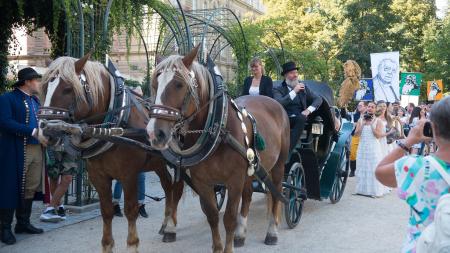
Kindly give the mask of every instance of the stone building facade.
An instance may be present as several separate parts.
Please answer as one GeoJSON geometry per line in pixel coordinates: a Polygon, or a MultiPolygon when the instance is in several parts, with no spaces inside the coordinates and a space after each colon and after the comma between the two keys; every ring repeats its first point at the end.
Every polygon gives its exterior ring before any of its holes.
{"type": "MultiPolygon", "coordinates": [[[[32,66],[41,72],[45,72],[46,61],[48,62],[51,44],[44,31],[41,29],[28,36],[24,31],[18,30],[15,31],[15,38],[20,46],[14,50],[10,50],[10,56],[8,56],[11,65],[18,69],[28,66],[32,66]]],[[[114,61],[124,76],[133,80],[142,81],[146,74],[147,66],[147,61],[146,54],[140,39],[136,38],[131,41],[129,54],[127,54],[125,35],[116,35],[113,40],[111,52],[109,54],[110,58],[114,61]]],[[[180,3],[186,11],[192,10],[222,8],[227,8],[233,11],[239,19],[250,18],[254,18],[265,13],[265,11],[262,0],[181,0],[180,3]]],[[[217,60],[217,62],[226,81],[232,81],[234,77],[234,69],[236,64],[229,49],[221,53],[217,60]]],[[[155,51],[158,35],[158,18],[152,19],[146,29],[141,31],[149,49],[152,64],[154,59],[154,49],[155,51]]],[[[166,0],[176,7],[176,0],[166,0]]]]}

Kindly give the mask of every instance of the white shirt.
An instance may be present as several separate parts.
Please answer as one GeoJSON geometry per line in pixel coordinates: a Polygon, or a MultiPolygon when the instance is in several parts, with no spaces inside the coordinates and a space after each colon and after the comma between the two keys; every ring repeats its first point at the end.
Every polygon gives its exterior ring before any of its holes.
{"type": "Polygon", "coordinates": [[[260,94],[259,91],[259,86],[250,86],[249,93],[249,95],[255,96],[260,94]]]}
{"type": "MultiPolygon", "coordinates": [[[[297,94],[288,84],[287,86],[290,91],[289,95],[292,101],[293,100],[294,100],[297,95],[297,94]]],[[[313,112],[317,109],[313,106],[309,106],[307,109],[311,114],[313,112]]]]}

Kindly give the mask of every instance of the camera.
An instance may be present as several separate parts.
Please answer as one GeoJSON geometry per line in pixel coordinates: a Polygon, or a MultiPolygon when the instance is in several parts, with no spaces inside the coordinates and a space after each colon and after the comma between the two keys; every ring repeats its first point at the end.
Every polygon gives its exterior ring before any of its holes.
{"type": "Polygon", "coordinates": [[[367,113],[363,115],[363,119],[367,121],[374,119],[373,118],[373,114],[369,114],[367,113]]]}
{"type": "Polygon", "coordinates": [[[428,122],[425,122],[423,130],[423,135],[426,137],[433,137],[432,126],[431,128],[431,124],[428,120],[428,122]]]}

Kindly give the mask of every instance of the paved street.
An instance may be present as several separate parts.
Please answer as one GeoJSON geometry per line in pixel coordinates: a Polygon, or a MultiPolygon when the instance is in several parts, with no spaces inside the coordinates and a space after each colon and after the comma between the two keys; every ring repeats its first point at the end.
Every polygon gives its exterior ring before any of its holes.
{"type": "MultiPolygon", "coordinates": [[[[263,244],[267,225],[264,195],[255,193],[251,209],[249,221],[249,232],[245,247],[236,249],[235,253],[259,252],[277,252],[281,253],[300,252],[316,253],[329,252],[341,253],[398,252],[403,238],[408,212],[407,206],[399,201],[393,193],[381,199],[375,199],[352,195],[354,191],[355,179],[351,177],[344,197],[338,204],[334,205],[327,200],[321,201],[307,200],[302,219],[298,227],[292,230],[288,229],[283,220],[280,232],[279,242],[277,246],[267,246],[263,244]]],[[[188,192],[180,203],[177,242],[169,244],[161,243],[161,236],[157,234],[162,219],[163,203],[148,200],[147,209],[151,217],[147,219],[139,218],[138,223],[138,228],[141,241],[140,252],[174,253],[179,252],[187,253],[210,252],[211,238],[209,227],[199,207],[198,199],[188,192]]],[[[100,244],[102,227],[101,219],[97,214],[93,213],[91,219],[55,229],[47,228],[48,232],[38,236],[19,237],[19,241],[16,245],[7,247],[0,245],[0,252],[16,253],[81,252],[101,252],[100,244]]],[[[116,245],[115,252],[126,252],[126,235],[127,227],[125,218],[115,218],[113,222],[113,228],[116,245]]],[[[154,181],[147,186],[149,193],[160,194],[160,188],[154,181]]],[[[146,181],[154,180],[154,174],[150,174],[146,181]]],[[[225,239],[222,223],[222,239],[225,239]]],[[[35,213],[36,218],[40,213],[35,213]]]]}

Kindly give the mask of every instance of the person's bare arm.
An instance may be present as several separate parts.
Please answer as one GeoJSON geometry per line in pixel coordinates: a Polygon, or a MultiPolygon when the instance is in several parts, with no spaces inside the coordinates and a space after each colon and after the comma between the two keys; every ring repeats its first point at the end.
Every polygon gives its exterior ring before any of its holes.
{"type": "MultiPolygon", "coordinates": [[[[383,184],[390,187],[397,187],[397,183],[395,173],[395,162],[404,156],[406,152],[399,146],[398,146],[388,154],[377,166],[375,173],[377,179],[383,184]]],[[[416,143],[427,140],[432,139],[423,136],[423,126],[426,120],[421,120],[410,132],[407,138],[402,142],[405,147],[409,149],[416,143]]]]}
{"type": "Polygon", "coordinates": [[[359,119],[356,125],[356,126],[354,134],[356,136],[360,136],[362,131],[363,125],[363,120],[361,119],[359,119]]]}

